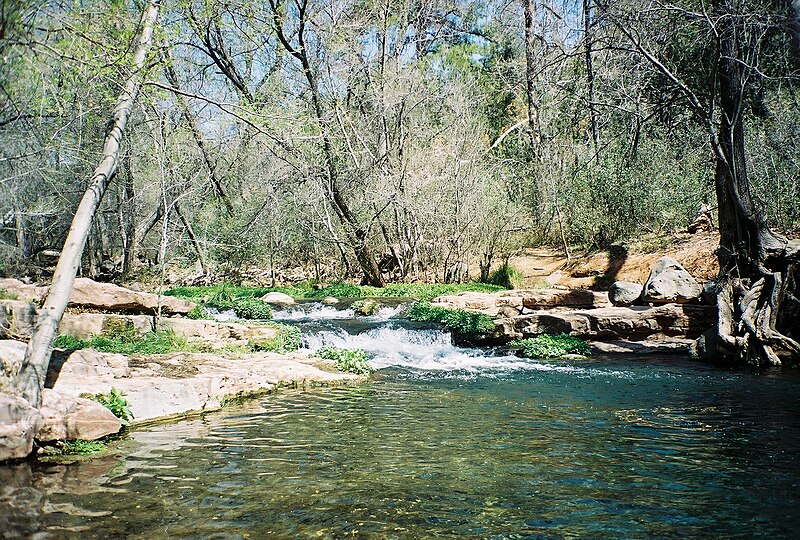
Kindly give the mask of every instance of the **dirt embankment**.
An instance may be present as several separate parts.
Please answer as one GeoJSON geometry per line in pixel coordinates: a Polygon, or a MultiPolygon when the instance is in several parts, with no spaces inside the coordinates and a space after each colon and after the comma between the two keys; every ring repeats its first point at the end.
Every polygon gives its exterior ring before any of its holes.
{"type": "Polygon", "coordinates": [[[714,278],[719,270],[715,251],[719,244],[719,235],[715,232],[700,232],[696,234],[680,233],[657,237],[647,237],[628,244],[615,245],[603,251],[588,253],[571,253],[571,260],[567,259],[563,251],[548,249],[526,249],[520,254],[510,259],[510,264],[522,272],[525,279],[525,287],[538,287],[553,286],[605,290],[615,281],[628,281],[644,283],[652,267],[657,260],[665,256],[673,257],[699,281],[704,282],[714,278]]]}

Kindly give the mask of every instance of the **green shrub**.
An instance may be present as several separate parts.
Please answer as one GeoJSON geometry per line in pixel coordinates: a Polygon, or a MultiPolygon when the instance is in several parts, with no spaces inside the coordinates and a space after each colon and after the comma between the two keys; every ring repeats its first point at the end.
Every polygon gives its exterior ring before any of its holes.
{"type": "Polygon", "coordinates": [[[505,263],[496,270],[490,274],[488,281],[491,284],[508,289],[517,289],[522,287],[524,283],[524,277],[522,273],[511,265],[505,263]]]}
{"type": "Polygon", "coordinates": [[[195,320],[206,320],[211,318],[205,308],[198,304],[192,310],[187,313],[187,318],[195,320]]]}
{"type": "Polygon", "coordinates": [[[84,396],[99,403],[108,409],[118,418],[122,421],[123,425],[128,425],[129,421],[133,419],[133,415],[128,402],[125,398],[125,393],[112,387],[109,393],[89,394],[84,396]]]}
{"type": "Polygon", "coordinates": [[[272,338],[254,341],[250,341],[249,345],[252,350],[259,351],[273,352],[282,354],[297,350],[302,344],[302,335],[300,329],[294,326],[277,323],[269,323],[267,326],[278,329],[278,334],[272,338]]]}
{"type": "Polygon", "coordinates": [[[55,348],[67,350],[76,350],[90,347],[87,341],[84,341],[69,335],[60,335],[55,338],[53,346],[55,348]]]}
{"type": "Polygon", "coordinates": [[[591,348],[584,340],[567,334],[559,334],[555,335],[543,334],[533,338],[523,339],[513,341],[510,346],[519,356],[530,358],[555,358],[570,354],[578,354],[586,356],[591,355],[591,348]]]}
{"type": "Polygon", "coordinates": [[[368,316],[375,315],[379,311],[381,307],[379,303],[373,300],[357,300],[351,304],[351,307],[357,315],[368,316]]]}
{"type": "Polygon", "coordinates": [[[272,318],[272,308],[266,303],[259,299],[251,297],[243,297],[234,299],[231,306],[238,317],[244,319],[258,319],[263,320],[272,318]]]}
{"type": "Polygon", "coordinates": [[[455,333],[464,335],[489,333],[495,331],[495,325],[491,317],[484,314],[471,312],[459,309],[436,307],[427,302],[417,302],[410,307],[406,316],[411,320],[421,322],[431,322],[440,323],[455,333]]]}
{"type": "Polygon", "coordinates": [[[368,356],[363,350],[357,349],[350,349],[325,346],[318,350],[316,355],[321,358],[334,361],[336,362],[336,367],[341,371],[364,375],[371,373],[372,369],[368,362],[368,356]]]}

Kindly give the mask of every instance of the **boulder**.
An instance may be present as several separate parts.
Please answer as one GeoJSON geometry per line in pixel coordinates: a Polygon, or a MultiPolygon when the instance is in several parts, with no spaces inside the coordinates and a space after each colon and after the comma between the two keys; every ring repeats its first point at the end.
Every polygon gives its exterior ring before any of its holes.
{"type": "Polygon", "coordinates": [[[261,297],[260,300],[270,304],[283,305],[293,305],[297,303],[290,295],[279,292],[270,292],[261,297]]]}
{"type": "Polygon", "coordinates": [[[238,345],[245,346],[251,341],[260,341],[276,337],[279,331],[275,328],[264,325],[247,325],[238,323],[176,318],[166,318],[161,320],[161,328],[172,330],[178,335],[185,338],[190,342],[200,342],[207,343],[213,350],[230,345],[238,345]]]}
{"type": "Polygon", "coordinates": [[[545,333],[551,334],[566,333],[585,339],[594,340],[641,340],[664,337],[696,338],[715,322],[716,311],[713,307],[698,305],[667,304],[649,308],[645,307],[626,308],[622,307],[615,307],[585,310],[572,310],[540,312],[495,321],[504,335],[509,338],[530,337],[545,333]]]}
{"type": "Polygon", "coordinates": [[[35,438],[41,442],[47,442],[61,440],[95,440],[119,432],[122,425],[120,420],[110,410],[93,400],[64,394],[50,389],[45,389],[42,395],[42,405],[40,411],[43,420],[35,438]]]}
{"type": "Polygon", "coordinates": [[[339,304],[339,300],[337,298],[331,297],[326,297],[321,300],[321,304],[328,305],[334,305],[339,304]]]}
{"type": "Polygon", "coordinates": [[[641,299],[647,303],[657,303],[661,304],[674,303],[684,303],[693,301],[701,297],[702,289],[695,279],[674,259],[670,257],[663,257],[657,261],[653,267],[645,284],[641,299]]]}
{"type": "Polygon", "coordinates": [[[114,333],[109,329],[118,328],[124,328],[130,325],[140,336],[153,331],[153,317],[145,315],[116,315],[101,313],[65,313],[59,326],[59,334],[71,336],[83,340],[106,333],[114,333]]]}
{"type": "Polygon", "coordinates": [[[617,281],[610,286],[608,293],[609,301],[615,306],[630,306],[637,302],[640,298],[644,288],[642,284],[622,281],[617,281]]]}
{"type": "Polygon", "coordinates": [[[7,393],[0,393],[0,461],[11,459],[24,458],[32,452],[34,439],[42,424],[42,415],[24,399],[7,393]]]}
{"type": "Polygon", "coordinates": [[[498,313],[498,317],[505,318],[509,318],[517,316],[520,314],[520,310],[514,307],[506,305],[499,308],[498,313]]]}
{"type": "Polygon", "coordinates": [[[69,304],[115,311],[121,311],[155,313],[161,307],[162,313],[173,314],[186,314],[196,307],[195,303],[177,298],[149,293],[133,291],[110,283],[99,283],[87,278],[77,278],[69,304]]]}
{"type": "Polygon", "coordinates": [[[585,289],[554,289],[546,289],[526,291],[521,293],[523,297],[523,306],[528,309],[535,310],[540,310],[556,308],[580,308],[584,309],[609,307],[610,303],[606,294],[585,289]]]}
{"type": "Polygon", "coordinates": [[[0,340],[0,392],[11,394],[18,393],[14,387],[13,380],[10,375],[18,372],[24,358],[26,348],[26,344],[20,341],[8,340],[0,340]]]}
{"type": "Polygon", "coordinates": [[[0,300],[0,339],[10,339],[26,337],[30,335],[37,319],[38,311],[35,305],[25,301],[13,300],[0,300]]]}
{"type": "Polygon", "coordinates": [[[381,305],[377,301],[373,300],[359,300],[353,303],[351,307],[352,307],[356,315],[365,316],[371,316],[376,314],[380,309],[381,305]]]}
{"type": "MultiPolygon", "coordinates": [[[[71,306],[80,306],[111,311],[122,311],[134,313],[155,314],[160,306],[163,314],[186,314],[195,308],[195,303],[172,297],[136,291],[108,283],[99,283],[87,278],[77,278],[75,282],[70,302],[71,306]]],[[[15,279],[2,279],[0,283],[0,288],[16,295],[18,300],[33,302],[41,301],[46,295],[48,287],[39,287],[25,284],[15,279]]]]}

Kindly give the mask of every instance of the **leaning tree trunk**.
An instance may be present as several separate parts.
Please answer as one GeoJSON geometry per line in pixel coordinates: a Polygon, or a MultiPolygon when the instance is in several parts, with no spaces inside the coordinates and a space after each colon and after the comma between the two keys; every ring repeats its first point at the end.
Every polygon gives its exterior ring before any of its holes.
{"type": "Polygon", "coordinates": [[[87,238],[97,209],[108,185],[117,168],[120,143],[131,111],[141,85],[140,74],[152,41],[153,30],[157,19],[159,0],[150,0],[142,15],[141,23],[142,29],[134,56],[134,69],[117,101],[110,129],[106,137],[102,157],[89,183],[76,212],[59,258],[50,288],[27,347],[25,358],[13,382],[19,395],[37,407],[41,406],[41,394],[47,371],[55,335],[64,311],[69,301],[87,238]]]}
{"type": "Polygon", "coordinates": [[[757,209],[752,199],[747,171],[743,115],[745,109],[743,83],[745,64],[740,60],[741,30],[732,18],[723,18],[720,27],[720,47],[718,64],[720,116],[715,183],[719,212],[720,246],[718,252],[720,271],[718,282],[718,324],[716,330],[716,353],[726,358],[746,361],[751,363],[779,365],[781,361],[776,350],[798,354],[798,318],[790,315],[800,308],[795,270],[798,260],[798,249],[768,227],[763,216],[757,209]]]}

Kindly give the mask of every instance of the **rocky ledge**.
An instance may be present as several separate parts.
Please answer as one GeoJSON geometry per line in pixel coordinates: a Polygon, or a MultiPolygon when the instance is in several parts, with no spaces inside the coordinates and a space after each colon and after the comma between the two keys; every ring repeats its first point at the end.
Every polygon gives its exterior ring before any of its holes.
{"type": "MultiPolygon", "coordinates": [[[[74,439],[94,440],[119,431],[121,423],[110,411],[98,403],[81,396],[110,393],[113,388],[124,393],[133,417],[132,424],[219,409],[227,401],[238,396],[266,393],[281,386],[331,385],[345,383],[358,379],[355,375],[336,372],[329,363],[299,353],[284,355],[269,353],[244,354],[231,358],[208,353],[179,353],[134,357],[83,349],[69,353],[56,351],[50,365],[41,409],[37,410],[24,400],[10,394],[0,393],[0,461],[28,456],[36,443],[43,444],[57,440],[74,439]]],[[[0,340],[0,364],[7,366],[20,365],[26,345],[18,341],[0,340]]]]}
{"type": "MultiPolygon", "coordinates": [[[[499,335],[486,337],[491,341],[533,337],[542,334],[569,334],[589,341],[597,352],[622,353],[688,353],[692,342],[716,323],[716,309],[713,304],[713,295],[703,295],[704,290],[675,259],[664,257],[654,265],[645,284],[616,282],[608,293],[579,289],[550,288],[546,289],[504,291],[497,293],[466,293],[436,298],[433,305],[482,313],[493,317],[499,335]]],[[[706,289],[713,288],[713,284],[707,284],[706,289]]]]}

